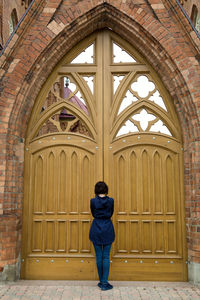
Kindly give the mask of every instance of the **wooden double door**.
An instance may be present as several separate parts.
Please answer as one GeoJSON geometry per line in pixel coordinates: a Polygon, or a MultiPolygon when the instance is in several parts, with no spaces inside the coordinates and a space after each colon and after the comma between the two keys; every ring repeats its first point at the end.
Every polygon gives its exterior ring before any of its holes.
{"type": "Polygon", "coordinates": [[[108,29],[95,33],[80,43],[65,56],[52,73],[37,98],[28,127],[25,151],[25,180],[21,278],[32,279],[97,279],[97,275],[94,250],[89,238],[89,231],[92,220],[90,209],[90,200],[94,195],[94,184],[100,180],[105,180],[109,187],[109,195],[115,199],[115,211],[113,219],[116,235],[116,239],[112,247],[110,275],[110,280],[165,280],[176,281],[187,280],[184,213],[182,141],[179,123],[170,96],[149,64],[134,48],[108,29]]]}

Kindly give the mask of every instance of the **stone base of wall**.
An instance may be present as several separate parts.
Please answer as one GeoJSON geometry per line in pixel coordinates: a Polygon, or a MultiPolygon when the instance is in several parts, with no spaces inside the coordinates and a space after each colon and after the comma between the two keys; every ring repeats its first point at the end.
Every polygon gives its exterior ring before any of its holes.
{"type": "Polygon", "coordinates": [[[14,213],[10,214],[5,214],[0,216],[0,281],[11,280],[11,281],[16,280],[20,278],[20,265],[21,261],[20,257],[21,257],[20,253],[21,245],[21,216],[19,216],[14,213]]]}
{"type": "Polygon", "coordinates": [[[12,281],[19,280],[20,278],[20,268],[21,256],[19,256],[16,264],[8,265],[4,266],[3,270],[2,271],[1,273],[0,271],[0,281],[12,281]]]}
{"type": "Polygon", "coordinates": [[[194,285],[200,284],[200,265],[199,263],[191,262],[188,266],[188,279],[191,283],[196,284],[194,285]]]}

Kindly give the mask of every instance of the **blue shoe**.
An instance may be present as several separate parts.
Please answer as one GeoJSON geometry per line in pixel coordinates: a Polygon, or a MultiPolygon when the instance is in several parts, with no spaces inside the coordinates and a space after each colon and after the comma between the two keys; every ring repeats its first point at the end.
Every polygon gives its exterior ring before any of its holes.
{"type": "Polygon", "coordinates": [[[108,284],[103,285],[105,284],[102,284],[101,290],[104,291],[112,289],[113,287],[111,284],[107,283],[108,284]]]}
{"type": "Polygon", "coordinates": [[[100,289],[102,287],[102,283],[100,282],[97,284],[100,289]]]}

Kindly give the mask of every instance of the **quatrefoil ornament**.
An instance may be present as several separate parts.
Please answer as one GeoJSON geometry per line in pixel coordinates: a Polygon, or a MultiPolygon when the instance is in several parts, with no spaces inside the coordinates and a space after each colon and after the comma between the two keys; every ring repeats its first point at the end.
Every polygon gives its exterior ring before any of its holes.
{"type": "Polygon", "coordinates": [[[138,95],[143,98],[147,97],[151,91],[152,92],[155,88],[155,87],[154,83],[150,82],[146,76],[139,76],[137,80],[137,82],[132,83],[131,88],[133,91],[137,92],[138,95]]]}

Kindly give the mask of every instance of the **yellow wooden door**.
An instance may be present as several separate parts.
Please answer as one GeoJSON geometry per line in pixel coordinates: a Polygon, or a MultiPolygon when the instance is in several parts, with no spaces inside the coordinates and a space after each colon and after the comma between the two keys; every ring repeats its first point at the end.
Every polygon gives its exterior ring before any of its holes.
{"type": "Polygon", "coordinates": [[[35,104],[27,132],[25,162],[25,188],[23,226],[22,265],[21,278],[34,279],[97,279],[94,251],[88,237],[91,220],[89,201],[94,194],[94,184],[99,180],[105,180],[109,186],[110,194],[115,200],[115,212],[113,219],[116,232],[116,240],[112,248],[110,278],[114,280],[187,280],[186,263],[184,215],[182,144],[179,123],[170,97],[155,73],[142,56],[109,29],[93,34],[65,56],[55,69],[41,91],[35,104]]]}
{"type": "Polygon", "coordinates": [[[181,136],[179,124],[170,96],[164,88],[155,73],[142,57],[116,35],[105,32],[104,37],[105,50],[104,55],[105,70],[104,83],[104,110],[104,176],[110,187],[110,191],[115,200],[115,212],[114,219],[116,238],[112,252],[110,278],[116,280],[187,280],[187,272],[185,242],[183,179],[183,160],[181,136]]]}

